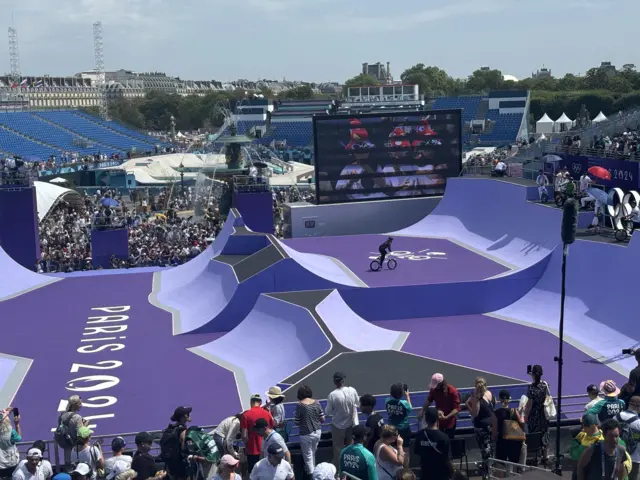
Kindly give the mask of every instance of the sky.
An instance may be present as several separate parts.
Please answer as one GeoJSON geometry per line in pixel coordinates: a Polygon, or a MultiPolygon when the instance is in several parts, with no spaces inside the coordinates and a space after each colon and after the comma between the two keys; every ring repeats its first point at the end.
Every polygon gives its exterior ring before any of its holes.
{"type": "Polygon", "coordinates": [[[391,72],[397,79],[406,68],[419,63],[438,66],[457,78],[465,78],[480,66],[489,66],[523,79],[542,66],[552,69],[554,77],[569,73],[580,74],[605,60],[619,67],[627,63],[640,64],[640,49],[636,48],[640,0],[404,0],[399,4],[385,0],[19,0],[0,0],[0,17],[5,34],[0,46],[0,72],[10,72],[7,28],[13,25],[18,31],[22,75],[70,75],[94,68],[92,23],[98,20],[103,21],[105,70],[161,71],[185,79],[227,81],[240,78],[324,82],[343,81],[360,73],[362,63],[391,62],[391,72]]]}

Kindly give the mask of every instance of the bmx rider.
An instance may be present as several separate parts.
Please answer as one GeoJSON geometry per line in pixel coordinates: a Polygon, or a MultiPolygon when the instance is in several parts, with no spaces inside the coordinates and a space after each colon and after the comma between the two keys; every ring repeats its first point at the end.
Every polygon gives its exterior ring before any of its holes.
{"type": "Polygon", "coordinates": [[[388,237],[386,241],[379,246],[379,250],[380,256],[379,261],[381,268],[384,264],[384,261],[387,254],[392,252],[391,247],[393,241],[393,237],[388,237]]]}

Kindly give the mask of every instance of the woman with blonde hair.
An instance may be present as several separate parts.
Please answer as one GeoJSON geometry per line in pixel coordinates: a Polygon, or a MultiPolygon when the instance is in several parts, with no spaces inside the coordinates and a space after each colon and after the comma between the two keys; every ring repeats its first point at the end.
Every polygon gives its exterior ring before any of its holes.
{"type": "Polygon", "coordinates": [[[382,432],[381,437],[374,447],[378,480],[395,480],[397,472],[403,468],[405,459],[405,455],[403,447],[403,439],[400,435],[396,427],[389,425],[384,425],[382,432]]]}
{"type": "Polygon", "coordinates": [[[20,416],[14,414],[14,425],[12,425],[10,416],[13,409],[9,407],[0,412],[2,416],[0,422],[0,478],[4,478],[11,477],[19,462],[19,455],[17,445],[22,439],[21,435],[20,416]]]}
{"type": "Polygon", "coordinates": [[[482,377],[477,377],[475,383],[475,389],[473,393],[465,403],[473,419],[473,424],[476,437],[482,456],[484,473],[487,474],[488,459],[492,457],[493,453],[492,442],[493,437],[497,435],[497,420],[494,413],[495,403],[495,399],[487,387],[486,380],[482,377]]]}

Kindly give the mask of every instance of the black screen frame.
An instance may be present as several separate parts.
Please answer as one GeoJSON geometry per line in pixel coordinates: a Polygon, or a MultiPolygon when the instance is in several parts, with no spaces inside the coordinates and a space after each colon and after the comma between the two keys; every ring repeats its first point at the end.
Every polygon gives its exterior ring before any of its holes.
{"type": "MultiPolygon", "coordinates": [[[[381,118],[393,115],[400,115],[406,117],[421,117],[432,114],[436,115],[457,114],[459,119],[458,139],[458,143],[460,147],[460,155],[458,159],[458,175],[462,170],[463,147],[462,140],[462,134],[463,126],[462,117],[463,109],[430,110],[400,111],[390,109],[389,111],[370,113],[326,115],[313,115],[312,119],[313,131],[314,167],[316,205],[333,205],[349,203],[370,202],[397,200],[401,200],[404,198],[379,198],[357,199],[346,201],[320,202],[320,188],[318,162],[318,144],[317,123],[325,121],[357,119],[370,118],[381,118]]],[[[405,198],[419,198],[438,197],[442,194],[424,194],[405,198]]]]}

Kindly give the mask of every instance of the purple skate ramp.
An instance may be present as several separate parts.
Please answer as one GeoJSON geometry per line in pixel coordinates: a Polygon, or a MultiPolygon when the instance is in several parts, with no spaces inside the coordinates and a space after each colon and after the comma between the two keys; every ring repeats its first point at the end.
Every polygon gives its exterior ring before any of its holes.
{"type": "Polygon", "coordinates": [[[315,310],[326,326],[333,334],[336,340],[345,347],[356,352],[383,350],[399,350],[406,341],[408,334],[404,332],[398,332],[379,327],[365,320],[350,309],[335,289],[322,301],[318,304],[315,310]]]}
{"type": "MultiPolygon", "coordinates": [[[[637,348],[640,343],[640,332],[637,308],[634,301],[637,295],[637,266],[640,262],[640,238],[633,237],[628,247],[591,241],[578,240],[570,246],[567,261],[567,279],[565,309],[565,338],[569,342],[626,377],[636,365],[635,359],[620,354],[623,348],[637,348]]],[[[546,272],[534,288],[520,300],[492,314],[500,318],[557,333],[560,304],[561,269],[562,252],[558,250],[553,255],[546,272]]]]}
{"type": "Polygon", "coordinates": [[[71,394],[81,395],[84,400],[83,412],[98,433],[109,434],[162,428],[167,423],[174,408],[188,401],[194,408],[194,420],[200,424],[214,423],[238,411],[240,404],[232,372],[208,362],[187,350],[180,338],[172,337],[171,316],[152,306],[147,300],[152,288],[152,274],[120,275],[116,282],[112,276],[101,276],[66,279],[0,303],[0,316],[3,320],[3,334],[0,338],[0,350],[3,360],[8,355],[22,357],[13,372],[8,373],[8,364],[0,361],[0,381],[4,381],[0,399],[13,399],[11,405],[19,407],[24,419],[24,439],[51,438],[51,430],[56,424],[57,411],[71,394]]]}
{"type": "Polygon", "coordinates": [[[16,262],[0,247],[0,302],[6,300],[41,287],[58,281],[62,279],[40,275],[23,267],[16,262]]]}
{"type": "Polygon", "coordinates": [[[562,211],[557,209],[526,202],[527,187],[497,180],[468,178],[453,178],[448,181],[445,194],[433,213],[414,225],[391,234],[422,237],[437,237],[454,239],[482,254],[487,255],[513,269],[525,268],[545,259],[560,242],[560,226],[562,211]]]}
{"type": "Polygon", "coordinates": [[[265,392],[271,387],[325,354],[331,349],[331,343],[308,310],[284,301],[267,296],[261,295],[250,314],[231,332],[212,342],[190,349],[195,354],[234,373],[243,407],[247,407],[251,394],[265,392]],[[253,356],[247,352],[256,352],[253,356]]]}
{"type": "MultiPolygon", "coordinates": [[[[290,247],[287,251],[291,256],[291,249],[303,252],[335,258],[366,286],[375,287],[433,284],[483,280],[508,271],[506,267],[460,246],[448,240],[440,239],[395,236],[393,244],[393,252],[389,256],[397,261],[398,267],[394,270],[371,271],[370,265],[373,260],[379,257],[378,248],[388,237],[382,235],[360,235],[356,236],[324,237],[310,237],[286,240],[286,244],[290,247]]],[[[316,265],[309,262],[300,262],[302,266],[317,273],[316,265]]],[[[345,283],[327,274],[328,278],[337,283],[345,283]]]]}

